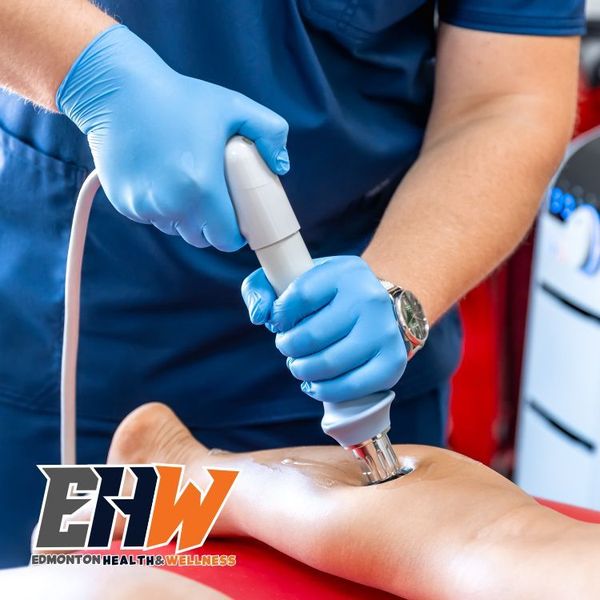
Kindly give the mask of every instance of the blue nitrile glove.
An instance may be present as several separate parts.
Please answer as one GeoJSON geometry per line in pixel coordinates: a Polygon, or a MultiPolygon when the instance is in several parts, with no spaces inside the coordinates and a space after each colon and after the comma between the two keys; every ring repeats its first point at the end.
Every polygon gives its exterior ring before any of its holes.
{"type": "Polygon", "coordinates": [[[144,42],[124,26],[116,25],[97,36],[76,60],[57,92],[56,104],[87,136],[101,182],[109,200],[119,212],[137,222],[152,224],[165,233],[179,235],[192,245],[199,247],[213,246],[224,251],[235,251],[244,245],[229,196],[224,174],[224,148],[229,138],[238,133],[253,140],[266,163],[276,174],[284,174],[290,168],[285,146],[288,128],[286,121],[275,113],[238,93],[210,83],[184,76],[174,71],[144,42]]]}
{"type": "Polygon", "coordinates": [[[406,348],[388,294],[364,260],[354,256],[338,256],[314,260],[315,267],[300,276],[277,298],[262,269],[253,272],[242,284],[242,294],[249,311],[252,324],[264,324],[276,334],[276,346],[287,358],[287,367],[296,378],[303,381],[301,387],[304,392],[319,401],[338,402],[354,399],[376,392],[387,390],[398,382],[404,371],[407,360],[406,348]]]}

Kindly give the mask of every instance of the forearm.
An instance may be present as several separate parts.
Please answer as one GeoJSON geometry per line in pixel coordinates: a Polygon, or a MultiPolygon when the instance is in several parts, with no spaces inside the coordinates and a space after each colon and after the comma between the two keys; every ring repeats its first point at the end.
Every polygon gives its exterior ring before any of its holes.
{"type": "Polygon", "coordinates": [[[114,20],[86,0],[8,0],[1,0],[0,5],[0,85],[50,110],[56,110],[54,98],[58,87],[74,61],[84,48],[97,34],[113,24],[114,20]]]}
{"type": "MultiPolygon", "coordinates": [[[[454,571],[459,597],[472,599],[497,597],[516,598],[543,598],[547,600],[561,600],[565,598],[577,598],[583,600],[595,600],[600,589],[600,575],[598,569],[600,562],[600,527],[579,522],[538,505],[522,508],[519,514],[511,515],[511,529],[493,522],[471,548],[461,556],[461,560],[448,567],[454,571]],[[491,538],[487,533],[492,533],[495,537],[491,538]]],[[[449,592],[448,600],[455,596],[449,592]]]]}
{"type": "MultiPolygon", "coordinates": [[[[245,456],[233,455],[224,461],[242,469],[239,486],[230,499],[236,529],[230,533],[251,536],[315,568],[408,598],[488,600],[493,597],[562,599],[569,597],[594,600],[600,587],[600,527],[579,522],[536,504],[515,486],[487,468],[455,455],[417,447],[397,446],[397,451],[415,460],[415,473],[381,486],[361,487],[354,478],[353,466],[331,448],[302,448],[264,451],[245,456]],[[461,501],[454,507],[453,491],[462,486],[461,501]]],[[[205,456],[195,468],[207,461],[205,456]]]]}
{"type": "Polygon", "coordinates": [[[593,525],[577,522],[571,522],[569,529],[563,534],[563,538],[554,539],[553,543],[546,548],[548,567],[547,572],[554,572],[557,584],[557,589],[565,591],[562,597],[572,596],[584,600],[595,600],[600,592],[600,525],[593,525]],[[560,561],[559,548],[567,546],[569,551],[566,561],[560,561]],[[565,575],[565,571],[572,573],[572,577],[565,575]]]}
{"type": "MultiPolygon", "coordinates": [[[[159,404],[148,404],[137,409],[122,422],[114,436],[108,459],[108,464],[186,464],[186,475],[205,489],[211,482],[205,467],[235,468],[241,471],[213,531],[215,535],[251,536],[318,569],[391,592],[401,597],[432,600],[508,598],[593,598],[597,589],[600,546],[600,527],[575,521],[543,507],[505,478],[481,464],[450,451],[423,446],[395,446],[402,463],[413,467],[411,474],[377,486],[361,486],[360,469],[342,448],[330,446],[279,449],[239,454],[212,452],[197,442],[169,408],[159,404]]],[[[122,533],[123,519],[117,523],[117,533],[122,533]]],[[[77,520],[86,521],[90,516],[79,515],[77,520]]]]}
{"type": "Polygon", "coordinates": [[[549,112],[540,101],[508,97],[487,103],[461,118],[454,115],[452,126],[432,124],[420,157],[399,186],[372,241],[363,256],[377,275],[395,282],[413,291],[420,299],[430,320],[435,321],[455,302],[499,264],[517,245],[532,223],[545,187],[561,158],[571,127],[571,115],[560,115],[558,128],[548,127],[549,112]]]}

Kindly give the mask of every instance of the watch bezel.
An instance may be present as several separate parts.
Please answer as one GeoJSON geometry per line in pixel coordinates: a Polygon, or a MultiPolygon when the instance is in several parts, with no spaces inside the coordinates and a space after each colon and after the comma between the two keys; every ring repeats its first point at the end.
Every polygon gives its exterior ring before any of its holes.
{"type": "Polygon", "coordinates": [[[399,294],[394,295],[394,302],[396,306],[396,313],[400,324],[407,338],[413,346],[417,349],[422,347],[428,338],[430,328],[429,323],[422,306],[416,295],[409,290],[399,289],[399,294]],[[419,311],[423,316],[423,322],[425,331],[423,336],[421,337],[415,334],[404,318],[404,313],[402,309],[402,305],[403,301],[408,301],[412,305],[418,307],[419,311]]]}

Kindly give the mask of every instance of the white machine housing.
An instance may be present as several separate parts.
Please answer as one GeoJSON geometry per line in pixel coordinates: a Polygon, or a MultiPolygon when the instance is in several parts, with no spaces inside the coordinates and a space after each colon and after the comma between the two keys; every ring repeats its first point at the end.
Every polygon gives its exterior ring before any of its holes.
{"type": "Polygon", "coordinates": [[[527,329],[526,343],[518,425],[515,481],[528,492],[536,496],[600,510],[600,127],[574,140],[549,192],[538,220],[527,329]]]}

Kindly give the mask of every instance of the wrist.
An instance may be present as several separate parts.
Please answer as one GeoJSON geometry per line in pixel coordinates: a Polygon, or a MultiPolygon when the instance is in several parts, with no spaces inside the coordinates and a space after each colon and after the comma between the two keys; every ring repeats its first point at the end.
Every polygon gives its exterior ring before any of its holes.
{"type": "Polygon", "coordinates": [[[402,264],[401,252],[396,249],[391,249],[389,254],[384,254],[374,243],[370,244],[361,256],[380,280],[389,281],[404,289],[410,290],[419,300],[430,326],[438,320],[449,307],[440,308],[440,302],[436,300],[435,295],[428,284],[429,268],[424,266],[422,270],[415,264],[402,264]]]}
{"type": "Polygon", "coordinates": [[[96,34],[115,21],[87,0],[62,0],[58,2],[18,2],[6,1],[0,2],[1,76],[1,86],[51,111],[56,111],[55,93],[70,66],[82,50],[96,34]]]}
{"type": "Polygon", "coordinates": [[[53,83],[47,93],[48,99],[47,106],[53,110],[57,109],[56,97],[57,91],[73,63],[90,42],[104,30],[115,24],[115,20],[91,4],[80,12],[66,10],[62,13],[60,27],[64,28],[64,36],[57,36],[55,30],[52,38],[45,43],[45,51],[56,58],[47,64],[48,75],[53,83]]]}
{"type": "Polygon", "coordinates": [[[56,104],[59,110],[74,122],[83,133],[87,134],[114,105],[114,98],[129,80],[147,69],[147,64],[164,64],[152,49],[125,26],[114,22],[111,26],[103,30],[93,38],[74,61],[56,92],[56,104]]]}

